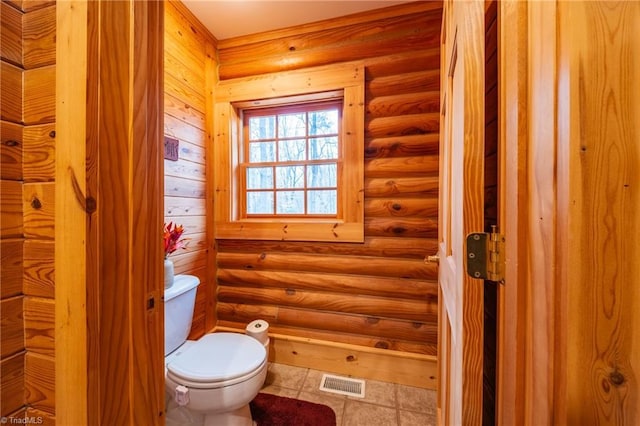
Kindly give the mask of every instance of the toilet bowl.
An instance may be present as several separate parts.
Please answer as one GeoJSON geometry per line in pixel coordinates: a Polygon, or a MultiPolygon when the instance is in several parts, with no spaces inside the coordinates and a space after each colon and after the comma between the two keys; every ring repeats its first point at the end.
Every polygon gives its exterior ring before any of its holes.
{"type": "Polygon", "coordinates": [[[249,426],[253,424],[248,403],[257,395],[265,380],[267,373],[267,347],[254,338],[244,334],[223,332],[207,334],[196,341],[186,341],[186,335],[190,327],[193,305],[197,283],[192,279],[185,280],[177,276],[171,291],[179,294],[168,299],[165,291],[165,334],[175,336],[167,327],[185,329],[178,334],[185,337],[172,338],[172,344],[165,347],[165,386],[168,396],[173,399],[181,409],[187,409],[203,416],[205,426],[249,426]],[[181,311],[190,310],[189,327],[178,323],[185,320],[181,314],[179,318],[174,318],[168,313],[180,298],[181,311]],[[190,287],[188,290],[175,289],[176,285],[190,287]]]}

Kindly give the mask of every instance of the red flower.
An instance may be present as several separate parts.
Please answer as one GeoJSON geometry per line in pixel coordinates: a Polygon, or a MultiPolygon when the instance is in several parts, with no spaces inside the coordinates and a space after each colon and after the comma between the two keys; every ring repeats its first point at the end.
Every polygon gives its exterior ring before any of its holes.
{"type": "Polygon", "coordinates": [[[180,239],[184,231],[183,225],[175,225],[172,221],[168,224],[164,223],[164,250],[165,258],[170,254],[181,248],[185,250],[186,246],[185,243],[186,239],[180,239]]]}

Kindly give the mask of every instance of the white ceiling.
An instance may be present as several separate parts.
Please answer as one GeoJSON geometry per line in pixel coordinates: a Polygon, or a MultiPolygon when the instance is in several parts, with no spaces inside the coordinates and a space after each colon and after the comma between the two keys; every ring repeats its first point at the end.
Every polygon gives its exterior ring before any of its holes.
{"type": "Polygon", "coordinates": [[[256,33],[324,20],[408,2],[413,0],[404,1],[386,0],[379,1],[357,0],[346,1],[338,0],[328,0],[322,1],[310,0],[283,1],[279,0],[181,0],[218,40],[256,33]]]}

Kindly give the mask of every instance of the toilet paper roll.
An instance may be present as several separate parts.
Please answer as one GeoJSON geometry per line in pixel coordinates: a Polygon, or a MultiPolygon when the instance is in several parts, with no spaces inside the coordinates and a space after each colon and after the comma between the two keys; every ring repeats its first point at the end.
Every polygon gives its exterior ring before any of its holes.
{"type": "Polygon", "coordinates": [[[254,338],[264,344],[268,341],[268,333],[269,325],[267,321],[261,320],[255,320],[247,325],[246,330],[246,334],[254,338]]]}

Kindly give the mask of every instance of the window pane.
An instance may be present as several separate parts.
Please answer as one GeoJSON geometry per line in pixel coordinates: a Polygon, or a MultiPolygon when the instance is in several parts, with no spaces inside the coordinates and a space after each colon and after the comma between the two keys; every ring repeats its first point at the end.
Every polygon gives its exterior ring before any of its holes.
{"type": "Polygon", "coordinates": [[[308,214],[337,214],[337,195],[336,190],[314,190],[312,191],[308,191],[308,214]]]}
{"type": "Polygon", "coordinates": [[[322,159],[338,159],[338,138],[336,135],[335,137],[317,138],[310,139],[310,150],[309,157],[311,160],[322,159]]]}
{"type": "Polygon", "coordinates": [[[285,137],[291,137],[304,136],[306,133],[306,128],[305,113],[297,113],[295,114],[286,114],[278,116],[278,137],[282,138],[285,137]]]}
{"type": "Polygon", "coordinates": [[[319,111],[314,111],[309,113],[309,134],[311,135],[338,134],[338,112],[335,108],[331,110],[319,111]]]}
{"type": "Polygon", "coordinates": [[[276,214],[304,214],[304,191],[277,191],[277,197],[276,214]]]}
{"type": "Polygon", "coordinates": [[[305,160],[306,154],[306,141],[303,139],[297,139],[295,140],[288,140],[280,141],[278,154],[279,156],[278,161],[284,162],[285,161],[290,161],[305,160]]]}
{"type": "Polygon", "coordinates": [[[254,167],[252,168],[247,168],[247,189],[269,189],[273,188],[273,169],[270,167],[254,167]]]}
{"type": "Polygon", "coordinates": [[[249,144],[249,162],[255,163],[256,162],[271,162],[275,161],[275,142],[253,142],[249,144]]]}
{"type": "Polygon", "coordinates": [[[271,191],[262,191],[258,192],[247,192],[247,214],[273,214],[274,200],[274,193],[271,191]]]}
{"type": "Polygon", "coordinates": [[[273,139],[275,136],[275,116],[260,116],[256,117],[251,117],[249,120],[249,136],[250,140],[273,139]]]}
{"type": "Polygon", "coordinates": [[[313,165],[309,165],[307,169],[307,186],[311,188],[326,187],[337,187],[337,181],[336,174],[337,166],[334,162],[333,164],[313,165]]]}
{"type": "Polygon", "coordinates": [[[304,188],[304,166],[277,166],[276,169],[276,188],[304,188]]]}

